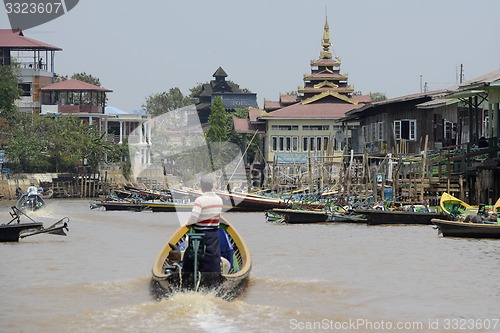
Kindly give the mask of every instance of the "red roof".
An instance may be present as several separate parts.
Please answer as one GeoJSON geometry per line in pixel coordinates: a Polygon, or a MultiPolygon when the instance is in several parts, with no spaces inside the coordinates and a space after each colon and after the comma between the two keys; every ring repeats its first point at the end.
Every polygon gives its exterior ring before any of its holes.
{"type": "Polygon", "coordinates": [[[41,88],[42,91],[92,91],[113,92],[111,90],[81,81],[74,79],[69,79],[67,80],[58,82],[41,88]]]}
{"type": "Polygon", "coordinates": [[[35,40],[30,38],[24,37],[21,30],[0,29],[0,47],[15,49],[21,49],[44,50],[54,50],[58,51],[62,50],[61,48],[35,40]]]}
{"type": "Polygon", "coordinates": [[[256,122],[258,121],[258,117],[263,116],[261,115],[266,114],[266,111],[265,111],[261,109],[256,108],[252,108],[248,110],[249,114],[249,118],[248,116],[250,122],[256,122]]]}
{"type": "Polygon", "coordinates": [[[322,118],[335,119],[344,117],[346,112],[362,107],[365,104],[359,103],[360,104],[340,103],[316,102],[318,103],[304,104],[299,103],[271,112],[260,119],[283,118],[322,118]]]}
{"type": "Polygon", "coordinates": [[[289,104],[294,103],[298,101],[298,97],[297,95],[293,95],[283,94],[285,95],[280,95],[280,102],[285,104],[289,104]]]}
{"type": "Polygon", "coordinates": [[[272,110],[279,109],[281,106],[279,102],[275,101],[268,100],[264,100],[264,109],[267,110],[272,110]]]}
{"type": "Polygon", "coordinates": [[[265,132],[265,125],[260,125],[252,124],[246,119],[234,118],[233,121],[233,125],[236,133],[254,133],[256,132],[263,133],[265,132]]]}

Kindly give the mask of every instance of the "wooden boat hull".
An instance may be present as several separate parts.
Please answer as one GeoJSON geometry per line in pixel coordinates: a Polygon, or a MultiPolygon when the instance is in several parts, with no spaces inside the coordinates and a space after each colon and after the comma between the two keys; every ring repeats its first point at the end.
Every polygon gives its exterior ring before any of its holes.
{"type": "Polygon", "coordinates": [[[102,207],[107,211],[136,211],[138,212],[144,210],[146,207],[141,203],[119,202],[121,201],[103,201],[99,202],[93,202],[90,204],[91,208],[98,208],[102,207]]]}
{"type": "MultiPolygon", "coordinates": [[[[247,285],[249,276],[251,269],[251,258],[250,253],[244,241],[229,221],[222,217],[220,227],[225,229],[229,238],[234,251],[233,257],[234,263],[232,269],[226,273],[201,273],[200,281],[201,291],[205,290],[214,291],[217,296],[226,299],[232,299],[241,293],[247,285]]],[[[177,247],[183,243],[189,230],[189,227],[180,227],[171,237],[157,256],[154,262],[152,270],[152,277],[150,285],[150,289],[153,296],[158,299],[168,297],[175,292],[194,289],[193,283],[194,278],[192,273],[184,272],[178,268],[172,268],[168,261],[168,255],[172,249],[171,244],[177,247]]]]}
{"type": "Polygon", "coordinates": [[[290,224],[309,223],[319,223],[328,221],[329,215],[323,211],[305,210],[285,209],[279,208],[275,208],[270,211],[273,213],[278,214],[283,216],[285,222],[290,224]]]}
{"type": "Polygon", "coordinates": [[[330,222],[345,223],[366,223],[367,219],[362,216],[364,215],[352,213],[345,213],[335,212],[330,215],[329,220],[330,222]]]}
{"type": "Polygon", "coordinates": [[[187,211],[191,211],[194,204],[190,203],[186,203],[166,202],[144,202],[144,206],[154,212],[166,212],[187,211]]]}
{"type": "Polygon", "coordinates": [[[451,221],[439,219],[433,219],[432,223],[437,226],[444,237],[456,237],[479,238],[500,238],[500,224],[474,223],[469,222],[451,221]]]}
{"type": "Polygon", "coordinates": [[[364,215],[366,218],[366,223],[369,225],[396,224],[415,224],[432,225],[432,219],[440,218],[441,219],[448,219],[445,215],[439,213],[419,212],[397,211],[387,211],[372,209],[374,210],[354,210],[355,213],[364,215]]]}
{"type": "Polygon", "coordinates": [[[28,230],[38,230],[43,229],[43,223],[39,222],[34,222],[32,223],[20,223],[4,225],[0,225],[0,242],[18,242],[20,237],[21,233],[28,230]]]}

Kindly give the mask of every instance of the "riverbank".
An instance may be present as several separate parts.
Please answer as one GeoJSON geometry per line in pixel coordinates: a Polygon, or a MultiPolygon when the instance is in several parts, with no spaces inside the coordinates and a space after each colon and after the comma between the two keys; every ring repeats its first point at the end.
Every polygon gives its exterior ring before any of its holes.
{"type": "Polygon", "coordinates": [[[108,167],[96,174],[79,174],[57,173],[39,173],[29,174],[25,173],[19,174],[2,174],[0,181],[0,199],[11,200],[16,199],[18,189],[25,192],[32,182],[38,187],[43,189],[43,194],[50,197],[71,198],[69,197],[79,198],[96,197],[107,194],[112,187],[120,187],[129,182],[123,175],[122,169],[118,167],[108,167]]]}

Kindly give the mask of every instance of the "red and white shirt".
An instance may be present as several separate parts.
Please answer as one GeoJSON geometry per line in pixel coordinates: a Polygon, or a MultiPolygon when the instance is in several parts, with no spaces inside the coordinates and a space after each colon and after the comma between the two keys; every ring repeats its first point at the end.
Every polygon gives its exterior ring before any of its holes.
{"type": "Polygon", "coordinates": [[[220,214],[221,214],[223,207],[223,202],[221,198],[213,192],[205,192],[195,200],[191,214],[190,220],[190,224],[194,224],[195,228],[204,229],[218,227],[219,225],[220,214]]]}

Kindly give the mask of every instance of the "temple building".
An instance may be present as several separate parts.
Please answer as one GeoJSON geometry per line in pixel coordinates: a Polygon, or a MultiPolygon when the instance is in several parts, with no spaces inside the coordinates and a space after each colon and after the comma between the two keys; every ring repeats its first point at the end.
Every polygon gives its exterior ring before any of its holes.
{"type": "Polygon", "coordinates": [[[221,97],[227,112],[231,112],[238,108],[257,107],[256,97],[256,93],[249,92],[245,89],[240,89],[238,85],[231,81],[226,80],[227,74],[220,66],[213,75],[214,79],[208,83],[202,84],[200,92],[192,96],[198,99],[196,107],[201,124],[207,123],[211,112],[211,108],[215,97],[221,97]]]}
{"type": "MultiPolygon", "coordinates": [[[[300,169],[306,168],[313,158],[318,161],[325,156],[333,157],[336,151],[341,155],[344,146],[349,143],[351,134],[349,127],[343,127],[338,120],[344,117],[345,113],[363,106],[372,99],[355,92],[354,87],[348,83],[348,75],[340,72],[341,59],[332,55],[328,21],[325,20],[322,42],[322,48],[319,58],[310,62],[311,72],[303,76],[304,86],[298,89],[296,94],[281,95],[278,101],[264,100],[264,110],[258,112],[257,121],[250,122],[253,127],[260,125],[265,131],[262,150],[264,162],[266,166],[265,177],[259,181],[265,186],[276,187],[276,183],[290,182],[297,185],[301,173],[300,169]]],[[[249,133],[250,126],[244,126],[239,122],[235,124],[235,131],[242,133],[249,133]]],[[[324,178],[329,181],[319,170],[308,172],[310,181],[314,178],[324,178]]],[[[338,171],[338,167],[330,167],[329,173],[333,179],[338,171]]]]}

